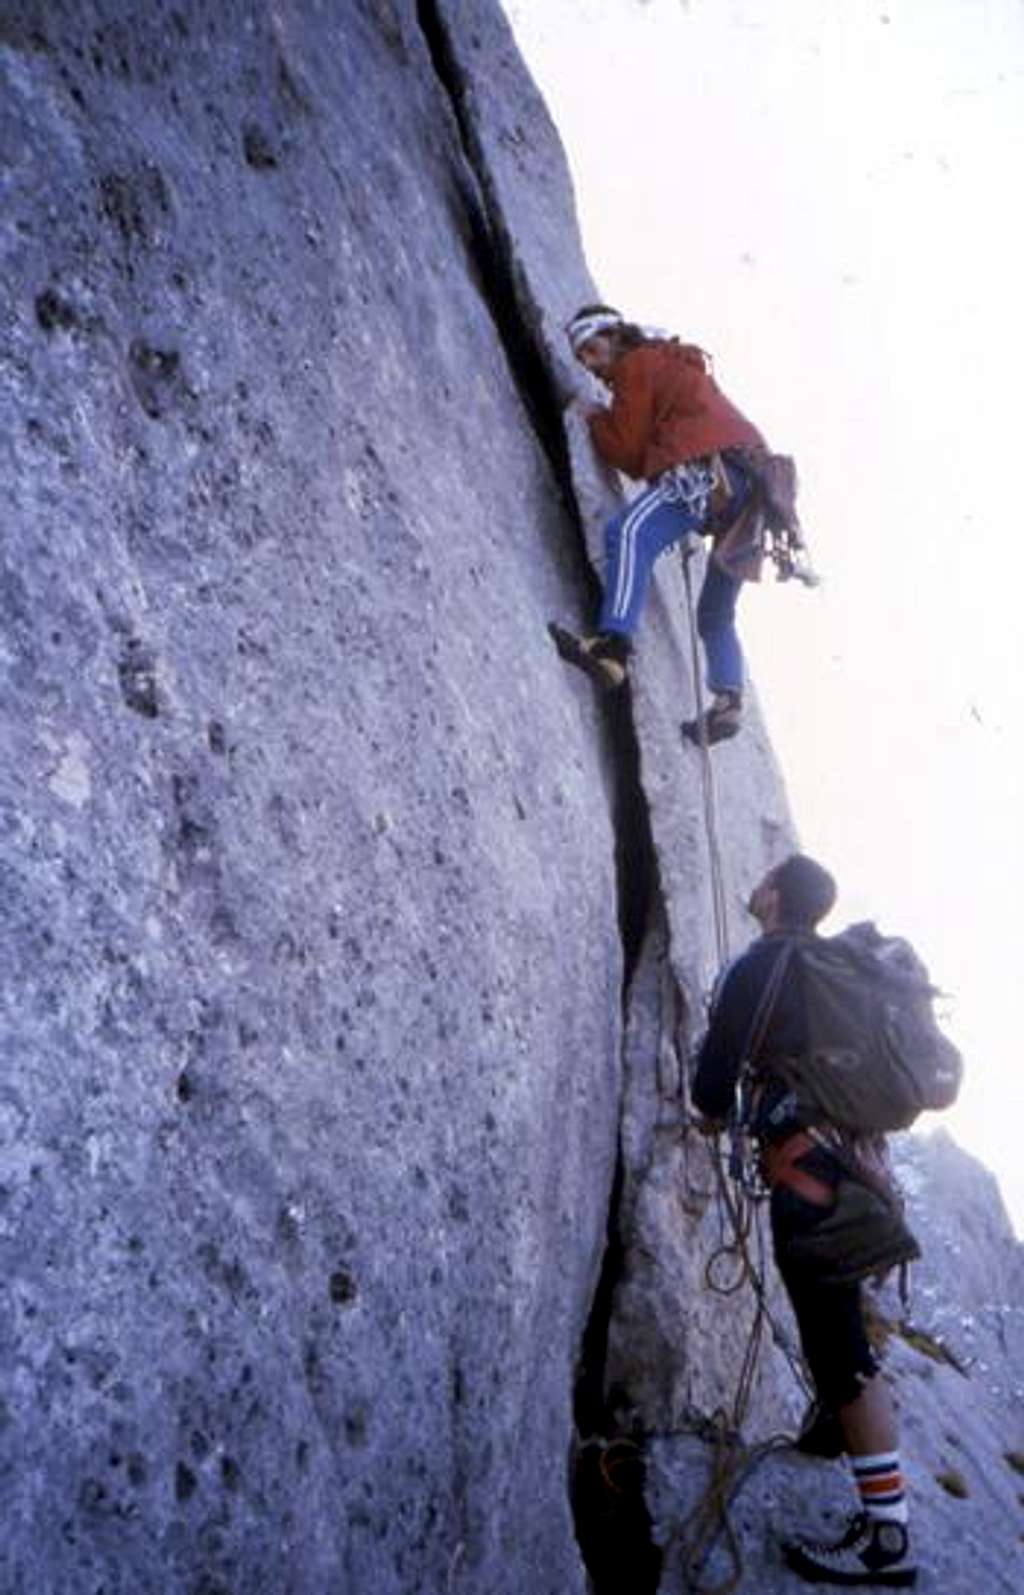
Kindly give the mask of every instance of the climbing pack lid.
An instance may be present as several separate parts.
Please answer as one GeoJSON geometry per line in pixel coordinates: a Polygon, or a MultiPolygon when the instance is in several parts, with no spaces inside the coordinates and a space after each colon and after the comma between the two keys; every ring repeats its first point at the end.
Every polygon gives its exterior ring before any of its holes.
{"type": "Polygon", "coordinates": [[[957,1099],[964,1064],[958,1049],[939,1029],[934,1013],[935,989],[921,960],[906,939],[882,935],[871,922],[859,922],[831,938],[795,936],[788,953],[798,964],[806,1013],[808,1046],[802,1058],[772,1058],[769,1069],[793,1091],[800,1117],[807,1123],[823,1122],[861,1134],[876,1134],[908,1128],[922,1111],[947,1109],[957,1099]]]}

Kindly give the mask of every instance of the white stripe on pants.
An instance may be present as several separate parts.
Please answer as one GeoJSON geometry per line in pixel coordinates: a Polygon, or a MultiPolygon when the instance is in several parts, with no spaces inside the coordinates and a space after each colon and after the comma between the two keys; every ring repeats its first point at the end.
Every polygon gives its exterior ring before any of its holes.
{"type": "Polygon", "coordinates": [[[648,515],[677,496],[672,484],[660,484],[642,494],[627,514],[619,533],[619,573],[612,605],[612,613],[618,618],[623,618],[629,610],[636,570],[636,540],[648,515]]]}

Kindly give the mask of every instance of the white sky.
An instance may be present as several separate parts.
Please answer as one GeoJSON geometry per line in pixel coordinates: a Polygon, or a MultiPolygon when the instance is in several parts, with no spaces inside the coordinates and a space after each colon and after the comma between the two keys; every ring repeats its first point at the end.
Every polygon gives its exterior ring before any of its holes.
{"type": "Polygon", "coordinates": [[[743,594],[739,623],[805,846],[836,871],[843,891],[835,923],[863,916],[912,938],[951,1000],[949,1030],[966,1052],[969,1074],[961,1104],[942,1121],[996,1172],[1019,1232],[1024,1231],[1024,965],[1019,911],[1024,900],[1024,763],[1019,752],[1024,713],[1019,614],[1024,528],[1022,406],[1024,259],[1024,3],[1020,0],[505,0],[506,9],[568,149],[589,263],[602,296],[635,318],[665,325],[712,350],[723,387],[801,469],[801,513],[825,587],[816,593],[771,582],[743,594]]]}

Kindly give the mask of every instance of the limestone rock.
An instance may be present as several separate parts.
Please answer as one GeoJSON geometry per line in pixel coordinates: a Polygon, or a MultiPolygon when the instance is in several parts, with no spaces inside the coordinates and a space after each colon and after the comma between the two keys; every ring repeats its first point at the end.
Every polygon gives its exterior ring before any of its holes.
{"type": "MultiPolygon", "coordinates": [[[[658,1442],[651,1495],[666,1556],[665,1589],[679,1587],[679,1501],[699,1490],[704,1456],[685,1426],[730,1400],[751,1307],[707,1290],[704,1268],[720,1234],[707,1150],[687,1125],[686,1063],[724,944],[742,944],[749,886],[793,840],[784,792],[758,716],[707,768],[678,734],[696,694],[683,572],[675,558],[659,568],[627,692],[608,704],[553,654],[545,623],[588,624],[603,560],[602,527],[623,486],[596,463],[574,397],[586,393],[561,331],[573,309],[592,296],[559,140],[492,0],[282,0],[275,5],[14,0],[0,14],[0,435],[5,496],[0,553],[2,980],[0,984],[0,1254],[11,1308],[0,1326],[0,1469],[5,1505],[0,1591],[77,1595],[370,1595],[583,1595],[569,1493],[570,1450],[588,1404],[658,1442]]],[[[1018,1393],[1004,1375],[1020,1278],[981,1178],[948,1242],[977,1249],[973,1340],[1010,1423],[1018,1393]]],[[[766,1349],[750,1414],[759,1436],[800,1406],[781,1348],[766,1349]]],[[[964,1375],[930,1360],[931,1437],[964,1375]]],[[[958,1463],[965,1475],[989,1457],[993,1408],[958,1463]]],[[[934,1334],[956,1329],[936,1295],[934,1334]]]]}
{"type": "MultiPolygon", "coordinates": [[[[619,1110],[621,954],[607,768],[594,707],[566,678],[545,637],[545,618],[578,603],[579,559],[548,453],[498,328],[482,251],[490,225],[416,6],[388,1],[38,6],[27,0],[0,21],[3,524],[3,1082],[0,1088],[0,1235],[5,1283],[0,1589],[82,1592],[558,1591],[583,1587],[566,1490],[574,1369],[604,1242],[619,1110]]],[[[506,59],[502,93],[532,115],[536,97],[516,57],[506,59]]],[[[562,159],[549,124],[531,128],[553,165],[562,159]]]]}

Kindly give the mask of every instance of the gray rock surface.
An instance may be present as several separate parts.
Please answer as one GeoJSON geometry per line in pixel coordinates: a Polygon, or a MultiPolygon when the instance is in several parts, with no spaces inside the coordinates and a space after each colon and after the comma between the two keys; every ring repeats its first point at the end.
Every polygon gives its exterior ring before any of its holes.
{"type": "MultiPolygon", "coordinates": [[[[1,1590],[61,1592],[566,1591],[583,1587],[566,1490],[574,1369],[603,1247],[618,1116],[621,958],[606,756],[594,705],[566,679],[544,633],[546,616],[575,608],[581,576],[571,523],[494,317],[478,188],[412,3],[105,4],[5,6],[0,21],[3,537],[3,1079],[0,1088],[0,1242],[11,1311],[3,1319],[1,1590]]],[[[540,159],[561,163],[549,124],[536,122],[540,159]]],[[[514,58],[504,93],[536,98],[514,58]]]]}
{"type": "MultiPolygon", "coordinates": [[[[555,657],[544,624],[589,621],[601,559],[601,527],[622,486],[597,466],[569,396],[582,391],[560,328],[592,295],[559,141],[493,0],[284,0],[274,4],[18,0],[0,8],[0,659],[3,699],[0,781],[0,1254],[11,1306],[0,1322],[0,1470],[5,1504],[0,1595],[416,1595],[571,1595],[586,1588],[568,1499],[575,1388],[596,1344],[610,1421],[660,1435],[651,1482],[669,1589],[679,1588],[679,1501],[699,1490],[704,1457],[688,1426],[731,1400],[751,1304],[707,1291],[704,1264],[721,1237],[707,1147],[687,1129],[686,1064],[723,939],[742,944],[749,886],[793,840],[783,789],[758,718],[705,769],[677,728],[694,707],[689,625],[679,562],[660,566],[627,695],[610,707],[555,657]],[[726,915],[715,935],[714,863],[726,915]]],[[[998,1390],[967,1450],[987,1467],[996,1406],[1011,1423],[1019,1268],[980,1175],[947,1241],[976,1257],[972,1351],[998,1390]]],[[[751,1434],[767,1435],[801,1405],[782,1349],[767,1346],[752,1396],[751,1434]]],[[[935,1442],[955,1368],[914,1369],[935,1442]]],[[[744,1505],[760,1535],[762,1473],[744,1505]]]]}

